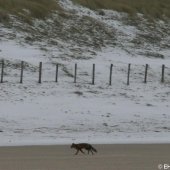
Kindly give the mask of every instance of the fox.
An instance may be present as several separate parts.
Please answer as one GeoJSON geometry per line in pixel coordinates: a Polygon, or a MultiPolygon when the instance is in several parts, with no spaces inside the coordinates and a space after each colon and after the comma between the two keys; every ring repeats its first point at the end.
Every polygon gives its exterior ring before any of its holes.
{"type": "Polygon", "coordinates": [[[88,151],[88,155],[91,151],[92,155],[95,154],[92,152],[96,152],[97,154],[97,150],[93,147],[92,146],[91,144],[87,143],[77,143],[79,144],[72,143],[71,148],[73,148],[77,150],[75,154],[76,156],[79,152],[79,151],[83,153],[84,154],[86,153],[81,149],[84,149],[88,151]]]}

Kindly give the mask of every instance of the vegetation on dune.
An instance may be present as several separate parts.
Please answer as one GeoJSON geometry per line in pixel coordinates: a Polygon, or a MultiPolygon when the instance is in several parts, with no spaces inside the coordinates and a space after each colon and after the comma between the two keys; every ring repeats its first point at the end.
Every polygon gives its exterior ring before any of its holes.
{"type": "Polygon", "coordinates": [[[87,7],[94,10],[99,9],[112,9],[121,12],[126,12],[130,14],[142,13],[142,14],[156,18],[160,18],[163,16],[165,16],[170,17],[170,0],[103,0],[105,1],[97,0],[73,0],[74,3],[77,3],[87,7]]]}
{"type": "Polygon", "coordinates": [[[28,19],[32,17],[39,18],[43,18],[49,14],[54,10],[59,9],[59,5],[57,4],[55,0],[19,0],[0,0],[0,21],[6,21],[8,18],[8,13],[13,14],[24,17],[24,15],[28,19]]]}
{"type": "MultiPolygon", "coordinates": [[[[81,15],[77,15],[76,10],[65,11],[59,4],[59,0],[0,0],[0,23],[3,27],[12,28],[11,31],[4,34],[2,32],[0,36],[7,38],[14,39],[19,38],[21,42],[24,42],[34,46],[34,42],[39,43],[41,50],[48,51],[46,45],[41,45],[46,42],[50,47],[54,46],[62,51],[60,57],[65,60],[73,58],[76,59],[88,59],[95,55],[97,50],[101,50],[104,47],[119,47],[134,56],[134,49],[137,49],[139,55],[161,58],[165,57],[157,50],[162,49],[170,49],[170,39],[168,38],[170,34],[170,28],[169,30],[170,20],[166,17],[170,17],[170,0],[102,0],[72,0],[74,3],[82,5],[94,10],[100,15],[105,15],[105,17],[99,17],[104,21],[97,19],[89,14],[81,15]],[[106,15],[105,11],[100,9],[109,9],[116,10],[120,12],[126,12],[132,15],[106,15]],[[70,51],[66,56],[64,44],[69,48],[70,51]],[[27,34],[17,34],[22,36],[17,36],[15,30],[19,31],[27,34]],[[137,13],[143,13],[144,17],[140,15],[134,15],[137,13]],[[53,15],[52,15],[54,11],[58,11],[53,15]],[[158,22],[158,19],[162,19],[163,20],[158,22]],[[38,23],[35,18],[39,19],[38,23]],[[105,24],[107,20],[109,24],[105,24]],[[113,22],[113,26],[109,23],[113,22]]],[[[62,69],[68,74],[68,70],[62,69]]]]}
{"type": "MultiPolygon", "coordinates": [[[[72,0],[73,2],[87,7],[94,10],[101,9],[112,9],[121,12],[126,12],[132,15],[136,14],[137,13],[142,13],[146,16],[148,16],[156,18],[162,18],[163,16],[170,17],[170,0],[117,0],[103,0],[105,1],[97,0],[72,0]]],[[[57,0],[0,0],[0,22],[9,20],[8,14],[14,14],[18,16],[20,16],[26,20],[31,20],[32,17],[37,18],[44,18],[54,10],[58,10],[62,8],[57,4],[57,0]]]]}

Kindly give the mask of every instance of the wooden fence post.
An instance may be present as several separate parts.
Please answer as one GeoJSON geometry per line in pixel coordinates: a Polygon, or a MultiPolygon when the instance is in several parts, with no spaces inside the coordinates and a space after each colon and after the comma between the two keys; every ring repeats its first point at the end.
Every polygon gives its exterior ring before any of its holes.
{"type": "Polygon", "coordinates": [[[1,83],[3,83],[4,70],[4,60],[2,60],[1,63],[1,83]]]}
{"type": "Polygon", "coordinates": [[[24,61],[21,61],[21,72],[20,79],[20,83],[23,83],[23,73],[24,65],[24,61]]]}
{"type": "Polygon", "coordinates": [[[112,72],[113,64],[111,64],[110,67],[110,74],[109,81],[109,85],[112,85],[112,72]]]}
{"type": "Polygon", "coordinates": [[[74,83],[76,83],[77,77],[77,64],[76,62],[75,67],[74,79],[74,83]]]}
{"type": "Polygon", "coordinates": [[[58,69],[59,65],[57,63],[56,66],[56,73],[55,82],[58,82],[58,69]]]}
{"type": "Polygon", "coordinates": [[[96,84],[95,83],[95,64],[93,64],[92,77],[92,85],[96,84]]]}
{"type": "Polygon", "coordinates": [[[39,65],[39,79],[38,83],[41,83],[42,73],[42,62],[40,62],[39,65]]]}
{"type": "Polygon", "coordinates": [[[164,83],[164,75],[165,69],[165,65],[163,63],[162,68],[162,73],[161,82],[164,83]]]}
{"type": "Polygon", "coordinates": [[[130,70],[131,64],[128,64],[128,70],[127,81],[127,85],[131,84],[130,83],[130,70]]]}
{"type": "Polygon", "coordinates": [[[147,78],[148,68],[148,64],[146,64],[145,68],[145,72],[144,83],[147,83],[147,78]]]}

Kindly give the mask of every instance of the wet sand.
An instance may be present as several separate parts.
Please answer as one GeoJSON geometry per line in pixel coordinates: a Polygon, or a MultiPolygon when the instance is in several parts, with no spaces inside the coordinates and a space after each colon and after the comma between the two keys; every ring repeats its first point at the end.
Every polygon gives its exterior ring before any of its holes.
{"type": "Polygon", "coordinates": [[[91,155],[79,153],[78,155],[73,155],[76,151],[72,149],[67,145],[45,146],[33,146],[11,147],[0,147],[0,170],[153,170],[166,169],[166,164],[170,166],[170,144],[120,144],[116,145],[93,145],[98,151],[98,153],[94,155],[91,155]]]}

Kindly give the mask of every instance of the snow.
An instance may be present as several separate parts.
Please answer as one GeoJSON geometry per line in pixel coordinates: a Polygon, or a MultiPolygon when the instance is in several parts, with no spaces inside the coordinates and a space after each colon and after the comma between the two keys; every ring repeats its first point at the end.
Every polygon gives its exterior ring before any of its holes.
{"type": "MultiPolygon", "coordinates": [[[[139,55],[133,56],[118,47],[112,48],[103,48],[102,51],[96,51],[97,55],[89,60],[63,60],[62,58],[52,59],[49,56],[57,56],[59,52],[55,48],[49,47],[51,53],[41,50],[37,45],[31,46],[27,44],[21,44],[14,40],[2,39],[0,42],[0,59],[10,60],[13,64],[18,63],[22,60],[26,61],[29,65],[35,69],[34,71],[28,68],[24,72],[23,84],[19,84],[20,68],[5,67],[4,83],[0,83],[0,146],[15,145],[22,145],[67,144],[74,142],[107,143],[170,143],[170,84],[169,80],[170,76],[170,58],[160,59],[150,58],[139,55]],[[74,74],[74,64],[78,63],[77,80],[77,84],[73,83],[74,78],[67,75],[59,65],[59,75],[57,84],[55,81],[55,65],[51,64],[51,60],[55,63],[63,64],[71,74],[74,74]],[[43,75],[41,84],[38,83],[38,62],[43,61],[43,75]],[[95,85],[91,85],[92,64],[96,63],[96,72],[95,85]],[[149,64],[148,79],[147,84],[143,83],[145,66],[146,63],[149,64]],[[162,64],[166,64],[165,75],[165,83],[161,83],[161,68],[162,64]],[[130,85],[126,86],[127,78],[127,69],[128,63],[131,63],[130,85]],[[109,70],[111,62],[113,65],[112,85],[109,87],[109,70]]],[[[89,14],[98,16],[92,11],[88,11],[84,8],[80,8],[72,4],[68,7],[75,10],[74,8],[83,10],[84,15],[89,14]]],[[[137,30],[131,28],[123,31],[130,31],[130,36],[133,36],[137,30]]],[[[0,31],[8,33],[8,29],[4,28],[0,31]]],[[[170,51],[165,51],[167,57],[170,51]]]]}
{"type": "Polygon", "coordinates": [[[29,45],[25,46],[21,46],[12,41],[7,41],[3,42],[0,42],[1,52],[1,57],[5,59],[12,60],[18,60],[16,59],[30,62],[34,62],[34,63],[38,62],[43,59],[43,54],[40,50],[35,48],[36,47],[27,46],[29,45]],[[42,55],[42,59],[41,57],[42,55]]]}

